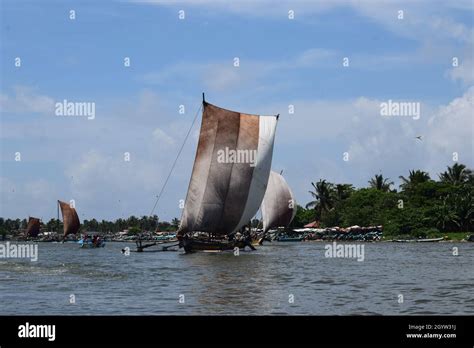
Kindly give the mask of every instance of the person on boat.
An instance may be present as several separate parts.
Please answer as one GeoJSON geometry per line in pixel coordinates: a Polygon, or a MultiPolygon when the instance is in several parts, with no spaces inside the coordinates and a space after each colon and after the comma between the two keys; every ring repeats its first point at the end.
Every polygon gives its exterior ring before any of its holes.
{"type": "Polygon", "coordinates": [[[98,237],[97,235],[94,235],[92,239],[92,241],[93,245],[97,245],[97,241],[98,237]]]}
{"type": "Polygon", "coordinates": [[[252,250],[256,250],[256,249],[252,244],[252,237],[250,233],[247,233],[244,237],[244,245],[249,247],[252,250]]]}

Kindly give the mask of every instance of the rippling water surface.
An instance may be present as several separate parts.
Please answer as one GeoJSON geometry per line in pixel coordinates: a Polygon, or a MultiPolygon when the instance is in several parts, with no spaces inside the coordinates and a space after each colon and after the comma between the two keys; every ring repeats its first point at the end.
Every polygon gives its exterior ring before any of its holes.
{"type": "Polygon", "coordinates": [[[128,244],[111,242],[101,249],[81,249],[75,244],[39,243],[38,262],[14,259],[0,259],[0,314],[63,315],[82,314],[103,315],[138,314],[167,315],[205,314],[233,315],[258,314],[365,315],[380,314],[389,315],[412,314],[474,314],[474,243],[429,243],[423,244],[365,243],[365,261],[359,262],[355,259],[325,258],[325,243],[279,243],[275,242],[259,248],[257,252],[241,252],[238,257],[230,253],[185,255],[180,252],[132,253],[127,257],[119,251],[128,244]],[[76,304],[70,304],[70,294],[75,294],[76,304]],[[452,248],[459,248],[459,256],[453,256],[452,248]],[[179,303],[179,295],[184,295],[185,304],[179,303]],[[294,298],[294,303],[289,303],[290,293],[294,298]],[[405,301],[398,303],[400,293],[405,301]]]}

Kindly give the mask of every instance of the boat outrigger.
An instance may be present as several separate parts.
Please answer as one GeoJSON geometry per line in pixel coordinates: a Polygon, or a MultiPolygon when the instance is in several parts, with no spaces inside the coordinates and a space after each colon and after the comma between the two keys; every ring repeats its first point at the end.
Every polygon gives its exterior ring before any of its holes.
{"type": "Polygon", "coordinates": [[[125,248],[121,249],[122,253],[126,253],[127,251],[132,252],[139,252],[137,253],[146,252],[150,252],[173,251],[178,251],[174,248],[180,244],[163,245],[161,249],[152,249],[146,250],[149,248],[162,244],[169,244],[177,241],[175,240],[159,240],[151,243],[143,244],[143,240],[141,235],[139,235],[137,240],[135,240],[136,246],[136,250],[130,250],[129,248],[125,248]]]}
{"type": "Polygon", "coordinates": [[[187,253],[201,250],[222,251],[251,246],[250,235],[245,235],[239,238],[237,234],[250,220],[256,214],[265,194],[271,167],[274,139],[278,116],[264,116],[241,113],[224,109],[206,102],[203,94],[203,104],[202,121],[196,155],[179,228],[177,234],[179,245],[187,253]]]}
{"type": "Polygon", "coordinates": [[[417,242],[417,243],[424,242],[437,242],[442,241],[446,238],[442,237],[439,237],[439,238],[417,239],[408,239],[404,240],[398,239],[392,241],[395,242],[404,243],[417,242]]]}

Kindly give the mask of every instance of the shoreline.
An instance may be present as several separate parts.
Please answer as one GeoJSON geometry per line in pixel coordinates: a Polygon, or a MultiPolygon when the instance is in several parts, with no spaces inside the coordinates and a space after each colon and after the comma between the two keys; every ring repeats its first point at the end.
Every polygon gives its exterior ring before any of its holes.
{"type": "MultiPolygon", "coordinates": [[[[318,239],[320,240],[306,240],[291,242],[282,242],[278,241],[266,242],[262,245],[279,244],[310,243],[330,243],[334,242],[341,243],[354,243],[358,244],[363,243],[398,243],[400,244],[413,243],[469,243],[469,241],[465,239],[451,239],[436,241],[425,242],[414,239],[383,240],[374,241],[374,240],[339,240],[335,239],[325,240],[318,239]]],[[[9,239],[7,240],[0,241],[0,243],[11,242],[41,243],[62,243],[61,241],[50,241],[9,239]]],[[[135,244],[135,241],[115,240],[106,240],[105,243],[126,243],[135,244]]],[[[172,243],[176,243],[178,240],[164,241],[157,242],[157,245],[164,244],[172,243]]],[[[78,241],[65,241],[64,243],[78,243],[78,241]]],[[[156,242],[153,240],[142,240],[142,242],[156,242]]]]}

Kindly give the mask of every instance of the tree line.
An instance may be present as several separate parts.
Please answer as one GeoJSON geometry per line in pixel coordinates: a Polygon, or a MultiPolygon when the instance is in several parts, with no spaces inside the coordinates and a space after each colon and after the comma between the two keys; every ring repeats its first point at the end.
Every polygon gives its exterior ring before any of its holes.
{"type": "MultiPolygon", "coordinates": [[[[132,228],[137,228],[142,231],[175,231],[178,227],[180,222],[179,219],[175,218],[170,222],[166,221],[160,221],[157,215],[145,216],[139,217],[131,216],[126,219],[120,218],[113,221],[103,220],[99,221],[95,219],[88,220],[86,219],[81,222],[81,231],[89,231],[107,233],[115,233],[132,228]]],[[[19,232],[26,229],[27,225],[27,219],[8,219],[0,218],[0,234],[6,234],[6,232],[19,232]]],[[[42,222],[42,230],[58,232],[62,233],[63,227],[62,222],[57,219],[53,218],[46,222],[42,222]]]]}
{"type": "Polygon", "coordinates": [[[356,189],[350,184],[335,184],[322,179],[316,182],[311,183],[312,188],[308,193],[314,198],[304,207],[298,205],[296,217],[293,222],[293,227],[300,227],[315,220],[320,222],[321,227],[330,227],[335,226],[346,227],[354,225],[364,226],[375,225],[383,225],[385,235],[401,235],[424,236],[431,235],[441,232],[463,232],[474,231],[474,176],[472,170],[461,164],[456,163],[444,172],[439,174],[436,180],[431,178],[429,173],[421,170],[410,170],[407,177],[400,175],[401,183],[398,192],[394,187],[394,182],[380,174],[376,175],[368,181],[368,187],[356,189]]]}

